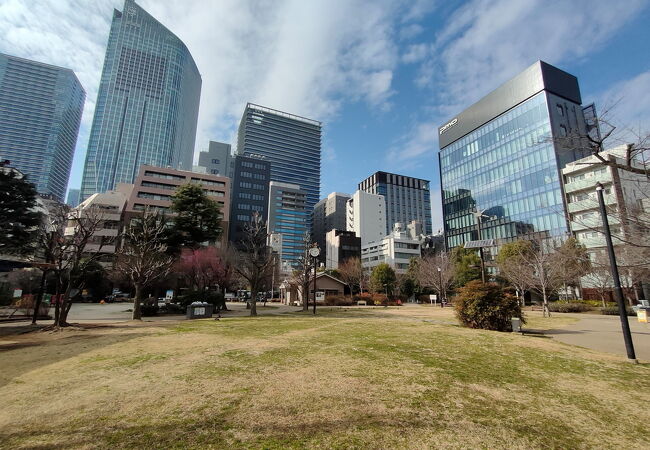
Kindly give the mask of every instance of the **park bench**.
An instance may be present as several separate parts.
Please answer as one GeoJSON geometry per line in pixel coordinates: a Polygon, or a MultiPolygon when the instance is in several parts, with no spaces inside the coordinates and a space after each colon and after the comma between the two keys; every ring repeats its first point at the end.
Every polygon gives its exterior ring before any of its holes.
{"type": "Polygon", "coordinates": [[[357,306],[362,306],[360,305],[367,306],[367,301],[363,300],[359,300],[358,302],[357,300],[357,306]]]}

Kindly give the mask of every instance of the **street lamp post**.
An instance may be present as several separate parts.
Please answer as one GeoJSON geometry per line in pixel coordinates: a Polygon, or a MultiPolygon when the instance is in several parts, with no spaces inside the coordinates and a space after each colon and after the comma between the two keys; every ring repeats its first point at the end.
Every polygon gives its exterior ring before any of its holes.
{"type": "Polygon", "coordinates": [[[312,258],[314,271],[313,288],[314,292],[313,297],[313,314],[316,315],[316,288],[317,266],[317,258],[320,253],[320,249],[316,246],[309,249],[309,253],[312,258]]]}
{"type": "Polygon", "coordinates": [[[628,320],[626,306],[624,302],[616,260],[611,235],[603,194],[603,186],[599,181],[596,185],[596,189],[606,242],[610,265],[611,274],[613,279],[615,298],[618,306],[623,335],[628,359],[636,362],[636,358],[628,320]]]}
{"type": "Polygon", "coordinates": [[[439,292],[441,304],[442,306],[443,300],[443,294],[442,277],[442,273],[441,275],[442,269],[439,267],[437,267],[437,269],[439,277],[439,292]]]}
{"type": "MultiPolygon", "coordinates": [[[[478,237],[478,241],[482,240],[481,236],[482,232],[481,227],[481,218],[484,217],[483,211],[476,210],[472,212],[476,220],[476,222],[478,237]]],[[[483,246],[479,245],[480,266],[482,283],[486,283],[483,246]]]]}

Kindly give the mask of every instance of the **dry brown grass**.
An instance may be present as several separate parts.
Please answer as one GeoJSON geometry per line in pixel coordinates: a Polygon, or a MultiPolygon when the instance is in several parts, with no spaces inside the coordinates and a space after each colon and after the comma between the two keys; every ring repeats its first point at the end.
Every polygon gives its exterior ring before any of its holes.
{"type": "Polygon", "coordinates": [[[560,344],[548,339],[463,329],[454,325],[449,312],[425,308],[325,310],[317,317],[297,315],[150,324],[146,326],[101,327],[57,333],[34,333],[0,340],[0,448],[64,447],[83,448],[206,448],[243,447],[280,448],[649,448],[650,436],[638,431],[637,424],[650,422],[647,400],[637,394],[650,388],[648,365],[632,366],[621,359],[560,344]]]}

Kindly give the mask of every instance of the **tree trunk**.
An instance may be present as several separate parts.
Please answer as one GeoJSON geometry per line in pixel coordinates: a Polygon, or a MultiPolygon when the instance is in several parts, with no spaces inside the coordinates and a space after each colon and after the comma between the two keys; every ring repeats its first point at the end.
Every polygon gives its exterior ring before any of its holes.
{"type": "Polygon", "coordinates": [[[302,290],[303,311],[308,312],[309,308],[309,280],[306,285],[303,285],[302,290]]]}
{"type": "Polygon", "coordinates": [[[60,297],[59,299],[61,283],[60,280],[60,276],[61,275],[57,274],[56,285],[55,293],[56,297],[55,309],[54,324],[58,324],[60,315],[60,297]]]}
{"type": "Polygon", "coordinates": [[[550,310],[548,304],[548,300],[546,292],[546,289],[543,289],[543,316],[546,317],[551,317],[550,310]]]}
{"type": "Polygon", "coordinates": [[[32,324],[36,324],[38,314],[42,301],[44,293],[46,280],[47,271],[43,269],[39,290],[38,295],[35,302],[34,311],[32,319],[32,324]]]}
{"type": "Polygon", "coordinates": [[[133,307],[132,320],[141,320],[141,303],[142,287],[140,283],[135,283],[135,295],[133,307]]]}
{"type": "Polygon", "coordinates": [[[68,326],[67,319],[68,313],[71,308],[67,305],[70,303],[70,299],[71,283],[69,282],[63,295],[63,299],[60,303],[60,310],[58,320],[55,324],[57,327],[61,327],[68,326]]]}
{"type": "Polygon", "coordinates": [[[251,291],[250,310],[250,316],[257,316],[256,307],[257,292],[254,292],[252,289],[251,291]]]}

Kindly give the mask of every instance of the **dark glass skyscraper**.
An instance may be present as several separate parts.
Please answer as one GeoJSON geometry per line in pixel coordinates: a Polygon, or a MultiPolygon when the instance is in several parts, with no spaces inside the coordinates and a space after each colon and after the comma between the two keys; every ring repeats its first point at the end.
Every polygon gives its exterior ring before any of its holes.
{"type": "Polygon", "coordinates": [[[123,11],[114,12],[88,147],[81,189],[82,200],[94,193],[112,189],[120,182],[133,183],[141,164],[187,170],[191,170],[194,149],[201,85],[201,78],[193,58],[183,42],[133,1],[125,0],[123,11]]]}
{"type": "Polygon", "coordinates": [[[264,157],[248,157],[237,154],[234,159],[235,162],[233,172],[232,195],[230,213],[230,223],[229,240],[239,248],[246,237],[246,227],[250,225],[254,213],[258,213],[263,220],[267,221],[269,201],[269,190],[270,164],[264,157]]]}
{"type": "Polygon", "coordinates": [[[240,123],[238,133],[237,153],[245,155],[261,155],[271,163],[271,181],[275,181],[299,185],[306,194],[306,210],[311,213],[315,204],[320,200],[321,138],[321,122],[253,104],[248,103],[240,123]]]}
{"type": "Polygon", "coordinates": [[[429,181],[411,177],[379,171],[372,175],[358,185],[358,189],[369,193],[383,195],[386,202],[386,236],[392,232],[395,223],[401,223],[404,228],[412,221],[420,222],[424,234],[432,235],[432,225],[429,181]]]}
{"type": "Polygon", "coordinates": [[[448,247],[452,248],[476,239],[495,239],[495,245],[532,233],[539,233],[543,236],[562,236],[569,232],[563,193],[561,170],[568,162],[581,158],[584,154],[560,144],[561,137],[576,134],[584,135],[588,130],[581,104],[581,97],[577,78],[543,62],[539,61],[439,128],[441,182],[445,233],[448,247]],[[482,212],[480,237],[474,211],[482,212]]]}
{"type": "Polygon", "coordinates": [[[85,98],[85,92],[76,76],[71,70],[7,55],[0,53],[0,160],[11,160],[11,166],[23,172],[36,187],[39,193],[50,194],[60,201],[64,200],[79,129],[85,98]]]}

